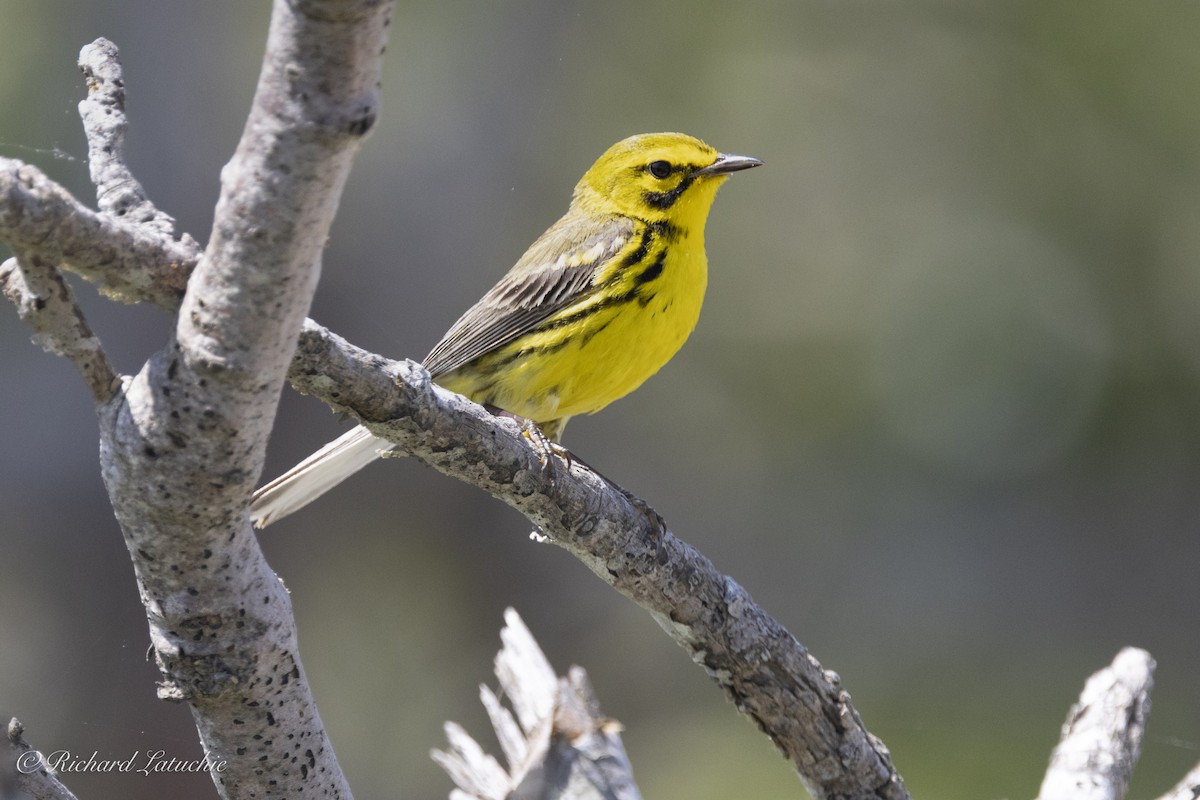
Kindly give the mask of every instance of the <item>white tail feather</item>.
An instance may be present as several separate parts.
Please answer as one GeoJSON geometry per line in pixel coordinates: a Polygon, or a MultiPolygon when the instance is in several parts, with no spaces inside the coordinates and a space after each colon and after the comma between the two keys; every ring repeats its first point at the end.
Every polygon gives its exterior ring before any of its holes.
{"type": "Polygon", "coordinates": [[[319,497],[379,457],[380,452],[392,449],[393,444],[372,434],[364,427],[358,426],[326,445],[277,478],[255,491],[250,508],[251,517],[255,527],[262,528],[298,510],[319,497]]]}

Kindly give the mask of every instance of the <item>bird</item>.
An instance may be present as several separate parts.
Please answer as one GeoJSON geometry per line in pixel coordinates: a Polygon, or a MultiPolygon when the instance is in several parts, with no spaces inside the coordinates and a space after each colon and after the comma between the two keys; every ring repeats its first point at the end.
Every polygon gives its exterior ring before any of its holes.
{"type": "MultiPolygon", "coordinates": [[[[694,136],[671,132],[633,135],[609,147],[575,185],[567,213],[545,231],[503,277],[455,322],[422,362],[434,382],[485,406],[528,422],[535,439],[557,444],[570,417],[596,412],[636,389],[674,356],[696,326],[707,284],[707,258],[704,245],[705,223],[719,187],[732,173],[762,165],[758,158],[722,153],[694,136]]],[[[325,446],[253,494],[250,518],[259,529],[300,509],[394,447],[360,425],[325,446]]]]}

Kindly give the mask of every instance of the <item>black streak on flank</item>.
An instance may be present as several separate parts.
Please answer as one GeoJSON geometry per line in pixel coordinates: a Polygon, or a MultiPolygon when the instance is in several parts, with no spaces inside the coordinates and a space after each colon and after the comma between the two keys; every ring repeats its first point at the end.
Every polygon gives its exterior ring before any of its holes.
{"type": "Polygon", "coordinates": [[[665,247],[659,253],[655,261],[648,266],[640,273],[635,278],[635,283],[639,286],[643,285],[652,281],[659,277],[663,271],[667,251],[665,247]]]}
{"type": "Polygon", "coordinates": [[[581,334],[579,347],[581,349],[589,343],[595,335],[599,333],[611,324],[612,320],[611,318],[600,325],[593,327],[581,334]]]}
{"type": "MultiPolygon", "coordinates": [[[[529,333],[542,333],[576,324],[605,309],[625,304],[639,299],[637,288],[622,293],[608,296],[567,316],[561,317],[545,323],[529,333]]],[[[569,337],[552,344],[534,347],[524,347],[488,365],[499,368],[506,365],[524,355],[535,352],[543,354],[551,353],[571,342],[569,337]]]]}
{"type": "Polygon", "coordinates": [[[654,228],[651,226],[647,226],[642,233],[638,247],[626,256],[621,265],[622,269],[636,265],[646,257],[654,234],[654,228]]]}
{"type": "MultiPolygon", "coordinates": [[[[656,238],[667,243],[675,242],[687,234],[685,230],[674,224],[665,220],[650,222],[642,220],[645,226],[641,234],[638,246],[622,260],[620,267],[623,270],[636,266],[644,261],[649,253],[652,243],[656,238]]],[[[619,271],[611,280],[619,280],[619,271]]],[[[665,256],[661,253],[658,258],[662,260],[665,256]]]]}

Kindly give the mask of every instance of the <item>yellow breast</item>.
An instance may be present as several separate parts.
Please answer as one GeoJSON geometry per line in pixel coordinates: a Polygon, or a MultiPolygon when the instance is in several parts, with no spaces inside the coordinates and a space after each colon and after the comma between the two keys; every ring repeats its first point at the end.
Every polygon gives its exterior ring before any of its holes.
{"type": "Polygon", "coordinates": [[[597,291],[556,313],[527,335],[438,380],[448,388],[538,422],[595,412],[634,390],[658,370],[678,351],[698,321],[707,281],[707,265],[703,242],[703,226],[692,232],[672,225],[640,223],[629,241],[596,277],[597,291]]]}

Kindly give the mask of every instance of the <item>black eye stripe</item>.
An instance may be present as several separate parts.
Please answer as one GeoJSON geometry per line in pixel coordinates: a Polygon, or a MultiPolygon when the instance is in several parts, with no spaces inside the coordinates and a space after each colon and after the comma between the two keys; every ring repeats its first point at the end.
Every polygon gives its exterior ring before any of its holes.
{"type": "Polygon", "coordinates": [[[687,189],[691,186],[695,179],[695,175],[687,175],[672,189],[662,192],[648,192],[643,195],[645,202],[655,208],[665,210],[671,207],[687,189]]]}

